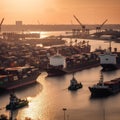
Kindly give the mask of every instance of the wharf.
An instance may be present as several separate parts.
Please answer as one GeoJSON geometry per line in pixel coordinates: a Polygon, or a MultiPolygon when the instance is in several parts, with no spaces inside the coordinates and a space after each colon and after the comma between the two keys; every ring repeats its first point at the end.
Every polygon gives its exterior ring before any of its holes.
{"type": "Polygon", "coordinates": [[[73,32],[70,32],[70,34],[65,33],[67,34],[64,35],[60,35],[56,37],[61,38],[78,39],[88,39],[92,40],[90,39],[95,40],[111,40],[116,42],[120,42],[120,31],[114,30],[103,30],[105,31],[90,33],[92,34],[88,33],[90,34],[79,33],[74,35],[73,32]]]}

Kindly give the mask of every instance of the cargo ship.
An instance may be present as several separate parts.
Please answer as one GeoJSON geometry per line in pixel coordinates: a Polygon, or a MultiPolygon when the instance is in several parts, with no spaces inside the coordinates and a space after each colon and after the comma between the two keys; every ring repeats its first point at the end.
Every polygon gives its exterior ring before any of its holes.
{"type": "Polygon", "coordinates": [[[96,67],[100,65],[99,62],[99,58],[97,54],[95,53],[91,53],[93,52],[89,53],[81,54],[70,56],[72,57],[67,57],[66,60],[66,68],[64,69],[67,73],[71,73],[79,71],[86,69],[93,68],[91,67],[96,67]]]}
{"type": "Polygon", "coordinates": [[[63,70],[65,67],[65,62],[66,58],[57,52],[58,53],[50,57],[49,58],[49,63],[47,68],[46,71],[49,77],[52,76],[60,76],[65,74],[67,73],[63,70]]]}
{"type": "Polygon", "coordinates": [[[46,70],[46,71],[48,74],[48,76],[59,76],[63,75],[67,73],[71,73],[82,70],[87,69],[93,67],[99,66],[99,59],[97,54],[93,53],[87,53],[89,54],[85,53],[87,54],[78,54],[67,57],[60,55],[61,54],[54,55],[50,57],[49,58],[49,65],[46,70]]]}
{"type": "Polygon", "coordinates": [[[105,71],[108,71],[118,69],[120,68],[120,52],[119,54],[115,54],[110,52],[109,54],[108,52],[100,55],[99,54],[100,60],[100,65],[101,65],[103,69],[101,70],[105,71]]]}
{"type": "Polygon", "coordinates": [[[39,70],[37,68],[30,66],[24,66],[22,67],[17,67],[5,68],[1,68],[0,71],[0,89],[3,90],[12,90],[20,87],[24,87],[23,86],[35,83],[37,78],[40,74],[39,70]]]}
{"type": "Polygon", "coordinates": [[[111,52],[111,45],[108,50],[102,54],[99,55],[100,61],[100,65],[101,65],[103,69],[101,70],[106,71],[108,71],[118,69],[120,68],[120,53],[116,51],[118,50],[117,49],[116,47],[114,52],[111,52]]]}
{"type": "Polygon", "coordinates": [[[48,66],[46,69],[46,71],[48,74],[48,76],[59,76],[63,75],[67,73],[71,73],[82,70],[87,69],[93,67],[99,66],[99,61],[98,52],[94,51],[96,52],[90,52],[91,48],[91,45],[87,44],[89,43],[89,41],[85,42],[84,40],[83,42],[77,43],[74,45],[70,44],[70,46],[64,46],[56,48],[58,50],[59,48],[59,52],[55,53],[49,57],[48,56],[49,61],[48,66]]]}
{"type": "Polygon", "coordinates": [[[98,83],[94,85],[89,87],[90,93],[91,91],[91,96],[95,96],[98,97],[112,95],[117,93],[120,92],[120,78],[116,78],[112,80],[108,81],[106,81],[104,82],[103,76],[102,72],[101,75],[100,79],[98,83]]]}

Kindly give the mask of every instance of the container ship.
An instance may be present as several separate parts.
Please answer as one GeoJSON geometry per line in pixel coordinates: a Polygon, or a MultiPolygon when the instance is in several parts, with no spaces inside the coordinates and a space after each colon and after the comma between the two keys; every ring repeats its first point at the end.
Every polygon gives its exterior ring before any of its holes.
{"type": "Polygon", "coordinates": [[[12,90],[17,88],[22,87],[26,85],[28,85],[36,82],[37,77],[41,74],[40,73],[38,69],[34,67],[30,66],[24,66],[22,67],[17,67],[5,68],[1,68],[0,71],[0,89],[3,90],[12,90]]]}
{"type": "Polygon", "coordinates": [[[67,73],[63,70],[65,67],[65,57],[58,53],[57,54],[50,57],[49,58],[49,63],[47,68],[46,71],[48,74],[48,76],[60,76],[65,74],[67,73]]]}
{"type": "Polygon", "coordinates": [[[46,70],[46,71],[48,74],[48,76],[59,76],[63,75],[67,73],[71,73],[82,70],[87,69],[93,67],[99,66],[99,59],[98,54],[100,53],[96,52],[90,52],[91,50],[91,45],[88,44],[88,40],[87,42],[83,41],[78,44],[77,43],[74,45],[70,44],[70,46],[64,46],[56,48],[59,52],[57,50],[57,54],[56,52],[52,55],[49,57],[48,56],[49,61],[48,66],[46,70]]]}
{"type": "Polygon", "coordinates": [[[71,73],[85,69],[87,69],[93,67],[99,66],[99,59],[97,54],[93,53],[90,53],[86,54],[79,54],[67,57],[63,56],[60,54],[54,55],[50,57],[49,58],[49,65],[46,70],[46,71],[48,74],[48,76],[59,76],[63,75],[67,73],[71,73]]]}
{"type": "Polygon", "coordinates": [[[91,91],[91,96],[95,96],[98,97],[112,95],[117,93],[120,92],[120,78],[116,78],[112,80],[108,81],[106,81],[104,82],[103,76],[101,72],[101,76],[100,79],[98,83],[94,85],[89,87],[90,93],[91,91]]]}
{"type": "Polygon", "coordinates": [[[111,52],[111,46],[107,51],[102,54],[99,55],[100,61],[100,65],[101,65],[103,69],[101,70],[106,71],[108,71],[118,69],[120,68],[120,54],[118,51],[117,53],[117,48],[115,48],[115,52],[111,52]]]}
{"type": "Polygon", "coordinates": [[[120,68],[120,53],[115,54],[110,52],[111,53],[106,53],[99,55],[100,59],[100,65],[101,65],[103,69],[101,70],[106,71],[108,71],[118,69],[120,68]]]}
{"type": "Polygon", "coordinates": [[[97,54],[93,52],[92,54],[92,52],[90,53],[81,54],[70,56],[72,57],[67,57],[66,60],[66,68],[63,69],[68,73],[70,73],[80,71],[86,69],[93,68],[91,67],[96,67],[100,65],[99,62],[99,58],[97,54]]]}

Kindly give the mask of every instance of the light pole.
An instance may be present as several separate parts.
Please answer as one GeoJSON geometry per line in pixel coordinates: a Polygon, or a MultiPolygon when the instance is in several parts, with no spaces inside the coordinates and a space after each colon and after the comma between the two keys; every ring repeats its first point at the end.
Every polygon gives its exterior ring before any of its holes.
{"type": "Polygon", "coordinates": [[[67,115],[67,120],[69,120],[69,115],[67,115]]]}
{"type": "Polygon", "coordinates": [[[11,103],[10,114],[10,120],[13,120],[13,103],[11,103]]]}
{"type": "Polygon", "coordinates": [[[65,112],[65,111],[68,109],[64,108],[63,107],[64,116],[64,120],[66,120],[65,117],[66,119],[65,112]]]}

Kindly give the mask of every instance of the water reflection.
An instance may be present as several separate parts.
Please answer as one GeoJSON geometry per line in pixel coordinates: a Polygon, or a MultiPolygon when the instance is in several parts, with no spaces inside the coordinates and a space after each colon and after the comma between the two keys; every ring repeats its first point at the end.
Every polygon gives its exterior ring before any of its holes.
{"type": "MultiPolygon", "coordinates": [[[[77,81],[82,83],[83,84],[83,88],[75,92],[68,91],[68,87],[70,83],[71,77],[72,79],[72,74],[68,74],[60,77],[46,77],[47,75],[45,72],[40,75],[37,80],[39,82],[35,85],[32,85],[28,87],[23,88],[16,91],[16,95],[22,98],[27,98],[30,102],[28,107],[23,108],[16,112],[15,116],[20,120],[24,120],[25,117],[29,117],[33,119],[34,120],[39,120],[37,119],[44,120],[63,120],[63,112],[62,108],[67,108],[66,115],[67,116],[69,116],[69,120],[90,120],[88,119],[97,120],[103,120],[103,107],[105,107],[105,119],[110,120],[118,120],[120,116],[120,94],[116,94],[116,95],[101,99],[92,99],[90,98],[91,94],[88,88],[90,86],[97,83],[100,77],[100,72],[102,68],[99,66],[100,67],[96,67],[89,69],[81,71],[75,73],[75,77],[77,81]]],[[[119,77],[120,70],[116,70],[116,71],[105,72],[103,73],[105,81],[119,77]]],[[[9,101],[9,95],[8,93],[1,96],[0,94],[0,108],[4,107],[9,101]]],[[[104,43],[103,41],[98,41],[90,40],[90,44],[95,44],[92,46],[92,50],[96,48],[100,45],[105,48],[108,47],[108,43],[104,43]]],[[[9,117],[9,112],[4,109],[2,109],[1,111],[0,109],[0,114],[3,113],[7,114],[9,117]]],[[[113,43],[113,47],[119,46],[119,44],[113,43]]]]}
{"type": "Polygon", "coordinates": [[[17,89],[16,93],[21,97],[26,98],[28,97],[29,98],[30,97],[34,97],[38,95],[41,90],[42,92],[42,87],[43,87],[40,83],[36,82],[38,83],[35,83],[31,85],[24,88],[17,89]],[[23,93],[24,91],[24,95],[23,93]],[[33,92],[30,92],[31,91],[33,92]],[[23,96],[21,96],[21,95],[22,95],[23,96]]]}
{"type": "MultiPolygon", "coordinates": [[[[83,88],[75,92],[68,91],[67,87],[68,87],[72,74],[68,74],[59,78],[55,77],[46,77],[47,73],[43,73],[38,77],[37,81],[41,83],[35,87],[31,87],[27,89],[22,91],[22,90],[16,92],[16,94],[22,97],[26,97],[31,100],[30,101],[29,106],[24,108],[20,109],[16,115],[19,120],[23,120],[25,117],[29,117],[33,119],[34,120],[39,120],[37,119],[44,120],[62,120],[63,118],[63,113],[62,108],[67,108],[66,115],[70,117],[68,118],[72,120],[77,120],[81,119],[84,120],[88,120],[88,118],[95,120],[99,120],[103,119],[103,115],[102,110],[101,101],[104,101],[105,110],[106,112],[105,117],[109,120],[110,120],[110,117],[115,118],[113,119],[118,120],[120,108],[119,107],[120,94],[119,94],[102,99],[91,99],[90,96],[91,95],[88,89],[88,86],[92,85],[98,82],[100,73],[101,67],[96,67],[94,68],[93,68],[78,72],[75,73],[75,78],[83,84],[83,88]]],[[[107,80],[112,77],[114,78],[118,76],[119,76],[120,69],[116,71],[108,73],[105,72],[104,75],[106,80],[107,80]]],[[[4,100],[9,98],[6,94],[3,99],[2,101],[4,105],[8,102],[3,101],[4,100]]],[[[5,111],[5,113],[9,113],[7,112],[5,111]]]]}

